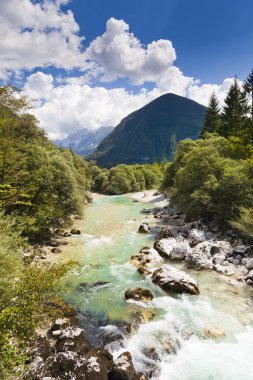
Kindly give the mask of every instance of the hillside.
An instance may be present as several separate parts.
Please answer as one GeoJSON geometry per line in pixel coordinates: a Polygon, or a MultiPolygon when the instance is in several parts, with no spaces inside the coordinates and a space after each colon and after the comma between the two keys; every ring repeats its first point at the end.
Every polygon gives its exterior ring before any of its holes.
{"type": "Polygon", "coordinates": [[[89,154],[93,153],[99,144],[114,128],[109,126],[107,127],[102,127],[94,131],[89,130],[85,129],[80,130],[69,135],[63,140],[55,140],[56,144],[61,147],[70,149],[77,154],[83,156],[89,155],[89,154]]]}
{"type": "Polygon", "coordinates": [[[196,139],[199,135],[201,129],[203,125],[204,116],[206,108],[203,106],[189,99],[173,94],[165,94],[151,102],[147,105],[125,117],[120,123],[99,145],[96,150],[89,158],[96,160],[98,165],[106,167],[111,167],[121,163],[129,164],[138,163],[149,163],[158,162],[170,158],[177,143],[183,139],[188,138],[196,139]]]}

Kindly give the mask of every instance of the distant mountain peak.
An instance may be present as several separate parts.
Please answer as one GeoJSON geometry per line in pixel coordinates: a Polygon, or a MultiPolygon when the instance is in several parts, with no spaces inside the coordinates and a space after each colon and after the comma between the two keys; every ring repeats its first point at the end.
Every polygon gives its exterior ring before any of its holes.
{"type": "Polygon", "coordinates": [[[79,130],[68,135],[65,139],[59,140],[55,140],[56,145],[73,150],[77,154],[83,156],[89,155],[94,152],[97,147],[103,138],[104,139],[114,128],[110,126],[104,126],[106,127],[101,127],[93,131],[86,128],[79,130]]]}
{"type": "Polygon", "coordinates": [[[96,150],[89,158],[96,160],[98,165],[107,167],[111,167],[121,163],[129,164],[138,163],[146,163],[159,162],[170,159],[176,147],[176,144],[183,139],[188,138],[196,139],[199,135],[203,124],[206,107],[190,99],[171,93],[167,93],[157,98],[141,108],[125,117],[111,133],[101,141],[96,150]]]}

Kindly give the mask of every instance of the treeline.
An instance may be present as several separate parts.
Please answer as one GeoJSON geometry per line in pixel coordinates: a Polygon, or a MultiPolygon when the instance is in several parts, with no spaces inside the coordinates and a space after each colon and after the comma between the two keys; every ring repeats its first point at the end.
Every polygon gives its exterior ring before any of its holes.
{"type": "Polygon", "coordinates": [[[146,165],[141,165],[137,164],[133,165],[128,165],[120,164],[110,169],[106,169],[93,165],[89,171],[91,178],[91,189],[96,192],[113,195],[121,194],[155,188],[160,187],[164,165],[160,164],[146,165]]]}
{"type": "Polygon", "coordinates": [[[87,163],[81,158],[66,150],[61,150],[48,140],[43,130],[38,127],[36,119],[29,112],[29,103],[27,98],[21,95],[16,88],[8,86],[0,88],[0,210],[5,215],[15,216],[16,223],[22,229],[23,235],[33,238],[43,238],[48,235],[50,227],[56,227],[68,223],[71,214],[81,214],[83,205],[86,198],[86,191],[89,187],[89,183],[86,177],[87,163]]]}
{"type": "Polygon", "coordinates": [[[214,222],[223,227],[233,226],[246,235],[253,237],[253,69],[242,87],[236,78],[227,95],[224,108],[220,111],[216,95],[212,94],[207,110],[204,124],[200,139],[193,141],[188,139],[179,143],[173,162],[168,164],[162,186],[163,190],[169,191],[171,202],[176,205],[183,212],[194,218],[200,217],[207,222],[214,222]]]}

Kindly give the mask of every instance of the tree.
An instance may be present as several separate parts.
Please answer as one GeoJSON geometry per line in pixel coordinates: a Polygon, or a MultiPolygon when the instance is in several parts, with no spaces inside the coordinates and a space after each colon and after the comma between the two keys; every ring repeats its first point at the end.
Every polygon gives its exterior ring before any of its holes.
{"type": "Polygon", "coordinates": [[[220,118],[220,112],[219,103],[215,93],[213,92],[210,98],[208,107],[206,111],[204,123],[201,133],[201,136],[203,136],[205,132],[213,133],[214,132],[219,128],[220,118]]]}
{"type": "Polygon", "coordinates": [[[245,92],[241,90],[240,86],[237,79],[235,77],[234,82],[229,90],[226,98],[225,99],[225,104],[221,118],[222,120],[221,126],[218,130],[219,134],[227,138],[231,136],[237,136],[241,138],[248,138],[249,136],[248,125],[247,120],[248,122],[247,115],[249,110],[247,97],[245,92]]]}
{"type": "Polygon", "coordinates": [[[253,142],[253,67],[250,73],[246,79],[244,83],[244,89],[246,93],[250,95],[251,99],[251,134],[252,144],[253,142]]]}

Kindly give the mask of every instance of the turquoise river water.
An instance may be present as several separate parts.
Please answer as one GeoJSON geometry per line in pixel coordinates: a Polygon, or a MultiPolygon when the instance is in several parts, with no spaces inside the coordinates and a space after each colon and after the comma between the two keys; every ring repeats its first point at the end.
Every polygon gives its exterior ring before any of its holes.
{"type": "MultiPolygon", "coordinates": [[[[124,347],[114,346],[112,350],[115,356],[128,349],[132,354],[136,370],[144,371],[154,366],[157,370],[152,374],[154,380],[253,380],[253,289],[216,273],[204,272],[186,271],[200,283],[200,296],[182,295],[168,295],[156,286],[147,278],[142,277],[129,262],[130,256],[146,245],[152,246],[155,238],[156,222],[151,215],[148,219],[140,212],[145,205],[139,202],[134,202],[128,195],[122,196],[97,196],[94,202],[87,207],[83,219],[77,222],[82,234],[71,238],[69,245],[63,247],[63,252],[61,257],[65,260],[72,259],[79,261],[80,267],[71,274],[67,281],[66,299],[77,307],[79,312],[106,318],[111,323],[105,328],[110,329],[115,321],[132,321],[137,312],[142,314],[147,323],[140,325],[131,336],[126,338],[124,347]],[[148,287],[155,296],[154,301],[147,304],[125,302],[124,297],[125,290],[133,286],[148,287]],[[144,235],[137,232],[139,224],[146,220],[153,226],[151,235],[144,235]],[[206,329],[221,331],[225,336],[217,340],[207,336],[206,329]],[[88,285],[100,281],[110,282],[105,286],[92,287],[88,285]],[[148,357],[144,353],[153,348],[157,357],[148,357]],[[85,283],[81,288],[79,283],[85,283]]],[[[179,268],[183,265],[176,264],[179,268]]]]}

